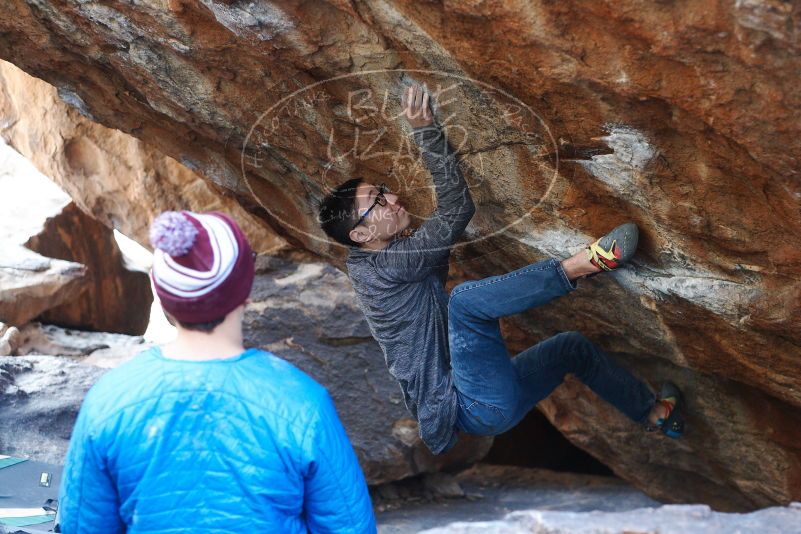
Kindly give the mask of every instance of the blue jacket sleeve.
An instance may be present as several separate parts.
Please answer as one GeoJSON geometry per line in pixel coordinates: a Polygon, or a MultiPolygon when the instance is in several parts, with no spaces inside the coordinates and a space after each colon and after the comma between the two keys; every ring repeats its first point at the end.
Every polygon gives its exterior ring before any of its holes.
{"type": "Polygon", "coordinates": [[[325,392],[307,430],[303,449],[306,456],[304,475],[304,512],[309,531],[313,533],[376,533],[376,524],[366,483],[355,454],[337,414],[330,396],[325,392]]]}
{"type": "Polygon", "coordinates": [[[91,401],[91,396],[87,395],[74,426],[64,468],[59,495],[59,509],[61,532],[66,534],[83,533],[95,533],[111,534],[125,532],[125,526],[120,517],[118,493],[105,463],[102,453],[98,448],[90,419],[88,405],[91,401]]]}

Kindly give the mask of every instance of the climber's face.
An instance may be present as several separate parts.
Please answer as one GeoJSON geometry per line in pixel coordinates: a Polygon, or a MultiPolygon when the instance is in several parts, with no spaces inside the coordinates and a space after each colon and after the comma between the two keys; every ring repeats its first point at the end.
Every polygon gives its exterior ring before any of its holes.
{"type": "Polygon", "coordinates": [[[363,182],[358,187],[356,193],[356,203],[357,213],[360,219],[350,234],[351,239],[363,245],[383,247],[409,226],[410,222],[410,216],[398,200],[398,196],[389,192],[386,187],[363,182]]]}

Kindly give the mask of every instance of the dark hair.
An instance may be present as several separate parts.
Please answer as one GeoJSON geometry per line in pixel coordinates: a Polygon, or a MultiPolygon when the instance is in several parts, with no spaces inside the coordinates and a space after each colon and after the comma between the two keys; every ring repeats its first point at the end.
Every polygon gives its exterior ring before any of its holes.
{"type": "Polygon", "coordinates": [[[223,323],[227,316],[227,315],[217,319],[209,321],[196,323],[192,322],[186,322],[178,320],[173,316],[165,311],[165,314],[169,322],[174,326],[176,323],[186,330],[198,331],[206,333],[210,333],[218,326],[223,323]]]}
{"type": "Polygon", "coordinates": [[[187,330],[199,331],[201,332],[210,333],[226,319],[223,316],[222,318],[210,321],[197,323],[188,323],[181,321],[177,321],[180,326],[187,330]]]}
{"type": "Polygon", "coordinates": [[[356,247],[361,246],[349,237],[349,233],[358,220],[356,200],[357,187],[363,182],[363,178],[353,178],[337,186],[321,203],[319,214],[319,222],[323,230],[329,237],[346,246],[356,247]]]}

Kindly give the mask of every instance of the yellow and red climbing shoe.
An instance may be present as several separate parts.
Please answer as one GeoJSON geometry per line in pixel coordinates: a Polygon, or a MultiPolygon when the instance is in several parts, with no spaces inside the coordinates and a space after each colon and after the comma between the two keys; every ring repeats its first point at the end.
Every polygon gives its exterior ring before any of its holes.
{"type": "Polygon", "coordinates": [[[586,251],[589,261],[602,272],[615,270],[630,259],[636,251],[638,240],[638,227],[633,223],[627,223],[617,227],[610,232],[587,247],[586,251]]]}

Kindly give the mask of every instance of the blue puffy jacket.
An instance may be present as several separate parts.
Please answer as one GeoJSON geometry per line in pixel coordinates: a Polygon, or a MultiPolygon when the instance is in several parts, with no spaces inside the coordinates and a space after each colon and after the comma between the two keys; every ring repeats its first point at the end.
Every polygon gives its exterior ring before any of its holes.
{"type": "Polygon", "coordinates": [[[354,453],[326,390],[291,364],[267,352],[251,349],[233,358],[208,361],[184,361],[165,358],[156,347],[104,375],[86,396],[73,431],[60,492],[60,513],[63,533],[236,532],[294,533],[299,532],[375,533],[376,527],[366,484],[354,453]]]}

